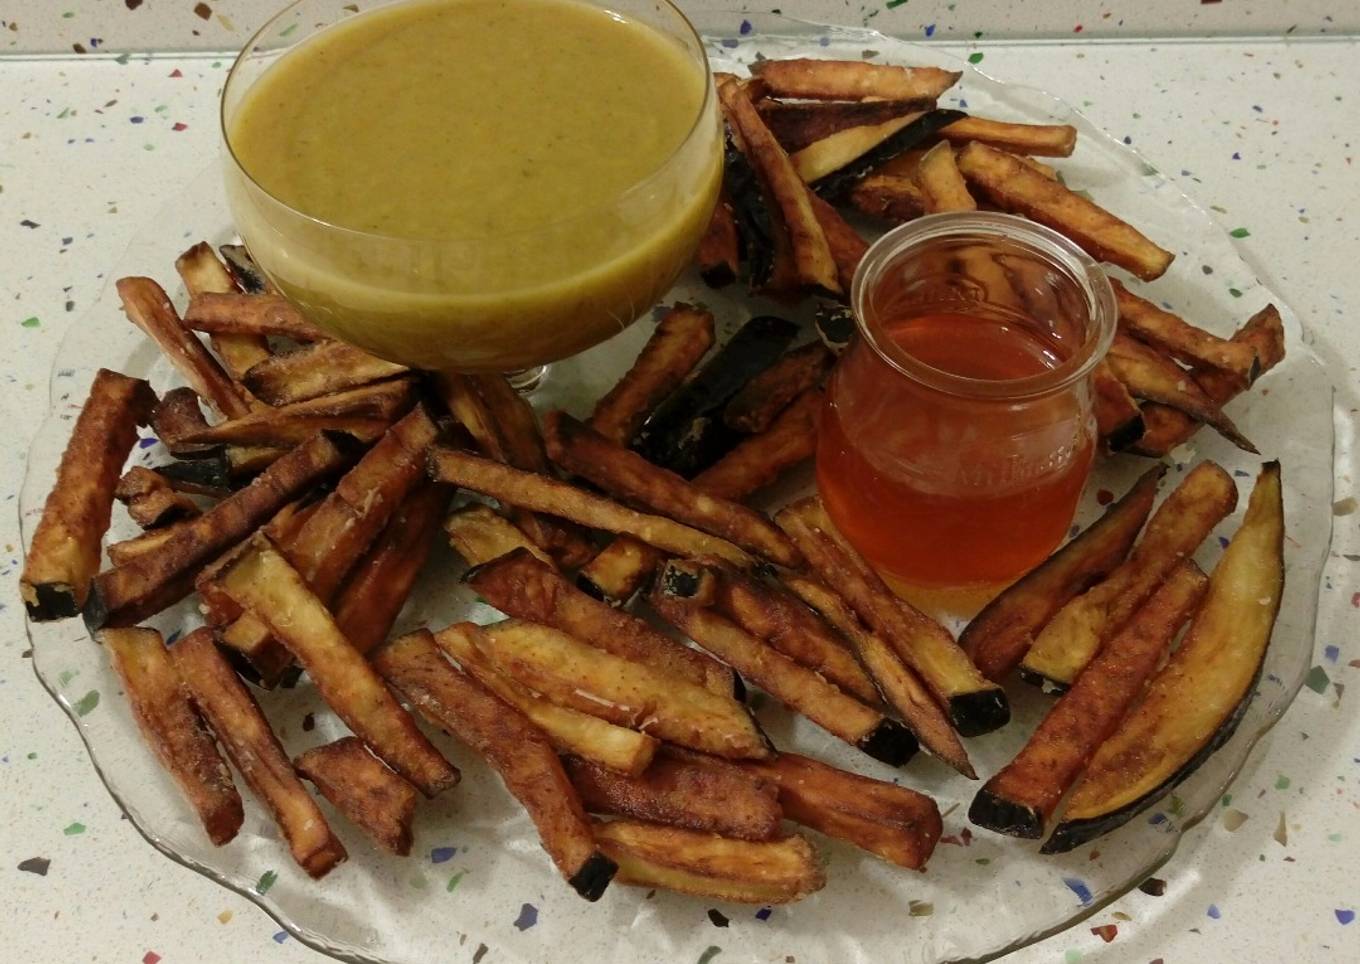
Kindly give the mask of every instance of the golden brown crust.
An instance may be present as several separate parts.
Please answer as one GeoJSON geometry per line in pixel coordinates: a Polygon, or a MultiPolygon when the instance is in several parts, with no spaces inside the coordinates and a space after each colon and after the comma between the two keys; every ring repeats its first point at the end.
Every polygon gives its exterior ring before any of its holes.
{"type": "Polygon", "coordinates": [[[409,855],[412,842],[411,825],[418,796],[416,789],[371,755],[358,738],[350,736],[306,751],[294,760],[295,767],[304,777],[312,782],[327,800],[364,831],[382,849],[399,856],[409,855]]]}
{"type": "Polygon", "coordinates": [[[812,100],[863,100],[869,98],[892,100],[935,100],[961,77],[961,72],[931,67],[903,67],[852,61],[789,58],[762,60],[752,64],[750,70],[775,96],[812,100]]]}
{"type": "Polygon", "coordinates": [[[185,322],[191,329],[212,333],[222,333],[282,336],[302,342],[314,342],[324,340],[329,336],[304,317],[299,309],[280,295],[206,292],[192,296],[185,317],[185,322]]]}

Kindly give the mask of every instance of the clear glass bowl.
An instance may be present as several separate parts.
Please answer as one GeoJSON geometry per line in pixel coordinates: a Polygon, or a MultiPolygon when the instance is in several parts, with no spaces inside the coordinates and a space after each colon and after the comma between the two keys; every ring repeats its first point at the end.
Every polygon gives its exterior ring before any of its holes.
{"type": "Polygon", "coordinates": [[[507,372],[556,361],[597,345],[633,322],[671,286],[691,258],[711,214],[721,177],[721,136],[716,97],[701,38],[680,11],[667,0],[583,0],[647,25],[681,50],[683,58],[703,77],[704,96],[686,137],[661,166],[607,202],[526,228],[482,236],[416,240],[341,227],[289,206],[262,187],[231,148],[232,121],[252,85],[281,57],[355,14],[333,0],[296,0],[262,27],[238,56],[222,93],[225,182],[234,220],[254,256],[283,292],[317,323],[337,336],[392,361],[432,370],[507,372]]]}
{"type": "MultiPolygon", "coordinates": [[[[949,99],[964,98],[976,113],[1010,120],[1073,122],[1081,132],[1076,156],[1058,163],[1071,183],[1133,218],[1151,237],[1173,240],[1180,255],[1169,274],[1150,288],[1159,299],[1222,333],[1271,300],[1281,307],[1289,357],[1229,411],[1265,454],[1282,460],[1289,531],[1284,602],[1256,696],[1235,736],[1167,799],[1114,834],[1060,857],[1041,857],[1037,845],[969,828],[965,811],[978,785],[923,756],[899,771],[878,765],[759,697],[757,715],[777,743],[877,777],[895,779],[934,795],[945,815],[945,837],[924,873],[906,872],[840,843],[811,835],[828,863],[827,888],[799,904],[763,910],[614,885],[598,904],[585,904],[564,885],[539,847],[532,826],[492,773],[462,748],[434,734],[465,775],[457,789],[417,809],[414,855],[404,860],[379,854],[337,815],[332,824],[353,856],[324,881],[312,882],[292,864],[271,820],[251,801],[240,837],[224,848],[212,848],[174,787],[144,747],[105,656],[78,621],[29,625],[35,671],[77,727],[111,793],[148,841],[170,857],[252,900],[304,943],[346,960],[402,962],[473,956],[483,943],[502,961],[582,960],[607,964],[697,960],[710,945],[722,947],[721,961],[797,960],[849,964],[987,959],[1073,925],[1141,882],[1173,854],[1184,830],[1214,807],[1256,743],[1291,703],[1310,664],[1320,572],[1330,542],[1332,489],[1331,389],[1288,306],[1266,287],[1211,218],[1132,151],[1048,94],[998,82],[935,49],[915,46],[866,30],[830,28],[769,16],[731,14],[723,23],[752,22],[751,34],[709,42],[715,69],[739,69],[757,55],[859,58],[868,49],[882,62],[942,65],[965,72],[949,99]],[[1203,264],[1239,281],[1240,299],[1202,281],[1203,264]],[[712,906],[731,919],[730,927],[716,931],[706,914],[712,906]]],[[[179,382],[153,346],[123,319],[111,287],[67,336],[52,370],[51,415],[35,435],[20,503],[24,542],[28,542],[70,430],[71,400],[81,398],[100,365],[150,378],[159,391],[179,382]]],[[[148,274],[161,279],[181,307],[186,293],[174,284],[173,260],[191,241],[229,242],[235,235],[216,164],[160,213],[110,276],[148,274]]],[[[634,357],[648,333],[636,325],[592,350],[560,364],[533,401],[583,414],[634,357]]],[[[490,616],[458,582],[461,566],[443,549],[433,559],[400,628],[490,616]]],[[[264,709],[292,753],[340,736],[344,728],[305,684],[263,695],[264,709]]],[[[967,741],[977,769],[986,777],[1010,759],[1049,703],[1036,689],[1017,682],[1009,686],[1015,718],[1003,731],[967,741]]],[[[1206,431],[1176,453],[1168,483],[1199,457],[1215,458],[1248,488],[1260,462],[1206,431]]],[[[737,292],[714,292],[687,273],[667,297],[702,300],[714,310],[726,335],[749,315],[772,309],[737,292]]],[[[1123,491],[1147,463],[1123,456],[1099,463],[1077,514],[1081,524],[1097,515],[1099,490],[1123,491]]],[[[191,604],[163,613],[153,624],[170,633],[198,623],[191,604]]],[[[810,472],[770,493],[771,506],[808,490],[810,472]]],[[[110,539],[127,538],[137,530],[119,511],[110,539]]],[[[166,453],[153,444],[133,455],[140,464],[161,461],[166,453]]],[[[1209,567],[1221,551],[1212,537],[1196,558],[1209,567]]],[[[1225,536],[1240,522],[1240,511],[1217,530],[1225,536]]]]}

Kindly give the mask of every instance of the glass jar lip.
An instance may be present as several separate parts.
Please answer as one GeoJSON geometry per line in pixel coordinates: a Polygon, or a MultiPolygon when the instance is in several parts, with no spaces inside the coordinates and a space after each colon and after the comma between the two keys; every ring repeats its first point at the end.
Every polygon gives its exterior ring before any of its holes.
{"type": "Polygon", "coordinates": [[[902,375],[935,390],[954,395],[991,400],[1017,400],[1057,392],[1088,376],[1106,355],[1114,336],[1118,305],[1111,285],[1101,266],[1069,238],[1052,229],[1019,216],[996,212],[949,212],[922,216],[888,231],[872,244],[857,268],[851,287],[851,305],[858,331],[878,357],[902,375]],[[928,242],[967,237],[1001,239],[1024,246],[1055,263],[1066,272],[1086,297],[1090,323],[1088,334],[1076,352],[1053,369],[1035,375],[1005,380],[982,379],[955,374],[921,362],[882,337],[882,332],[868,321],[867,300],[881,273],[906,251],[928,242]]]}
{"type": "MultiPolygon", "coordinates": [[[[572,214],[513,231],[440,237],[420,238],[348,227],[306,212],[284,201],[261,184],[240,159],[231,143],[227,118],[228,97],[249,54],[282,22],[310,0],[292,0],[252,35],[235,57],[220,95],[218,112],[219,128],[228,161],[253,189],[297,218],[329,231],[380,242],[423,245],[454,244],[511,240],[533,236],[598,216],[603,212],[626,204],[661,179],[700,133],[716,102],[716,89],[712,69],[703,40],[692,22],[673,0],[655,0],[655,6],[665,8],[683,24],[686,37],[697,51],[705,76],[704,95],[692,123],[674,149],[646,176],[607,200],[572,214]]],[[[360,16],[382,8],[376,7],[353,15],[360,16]]],[[[406,0],[389,0],[384,7],[406,0]]],[[[329,29],[345,21],[338,20],[324,29],[329,29]]],[[[289,45],[280,56],[295,48],[289,45]]],[[[600,7],[606,12],[618,16],[606,7],[600,7]]]]}

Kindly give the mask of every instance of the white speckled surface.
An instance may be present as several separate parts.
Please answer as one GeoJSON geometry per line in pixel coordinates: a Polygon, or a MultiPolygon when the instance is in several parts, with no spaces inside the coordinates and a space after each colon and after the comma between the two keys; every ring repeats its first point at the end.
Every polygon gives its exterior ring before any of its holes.
{"type": "MultiPolygon", "coordinates": [[[[161,203],[201,170],[216,151],[215,100],[227,61],[208,58],[152,59],[136,56],[123,63],[108,59],[37,63],[0,62],[0,415],[10,430],[12,456],[0,464],[0,685],[0,869],[7,897],[0,908],[5,961],[319,961],[252,905],[160,857],[122,819],[89,765],[76,736],[32,676],[15,588],[19,547],[13,507],[29,433],[46,405],[48,368],[59,339],[104,284],[103,274],[161,203]]],[[[1216,213],[1226,230],[1245,226],[1244,249],[1310,328],[1336,386],[1339,464],[1348,465],[1355,432],[1360,339],[1350,315],[1360,309],[1360,228],[1343,214],[1360,206],[1360,183],[1354,163],[1360,77],[1355,41],[976,46],[993,75],[1044,87],[1083,108],[1099,124],[1130,141],[1216,213]]],[[[1257,749],[1221,814],[1188,833],[1177,857],[1158,874],[1168,882],[1162,898],[1135,892],[1076,929],[1014,956],[1018,961],[1360,960],[1353,853],[1360,836],[1360,721],[1351,710],[1360,651],[1360,542],[1349,474],[1337,477],[1336,538],[1321,601],[1314,674],[1285,718],[1257,749]],[[1103,924],[1118,928],[1110,944],[1090,930],[1103,924]]],[[[68,1],[50,8],[106,12],[124,4],[68,1]]],[[[142,48],[178,29],[170,8],[164,34],[143,34],[142,48]]],[[[805,4],[797,11],[834,20],[828,4],[805,4]]],[[[714,927],[695,944],[722,947],[723,931],[714,927]]],[[[1299,4],[1289,14],[1323,16],[1324,4],[1299,4]]],[[[451,947],[448,960],[473,960],[475,947],[451,947]]],[[[13,3],[0,5],[0,21],[10,22],[13,3]]],[[[903,928],[901,921],[857,925],[903,928]]],[[[153,14],[151,0],[134,15],[153,14]]]]}

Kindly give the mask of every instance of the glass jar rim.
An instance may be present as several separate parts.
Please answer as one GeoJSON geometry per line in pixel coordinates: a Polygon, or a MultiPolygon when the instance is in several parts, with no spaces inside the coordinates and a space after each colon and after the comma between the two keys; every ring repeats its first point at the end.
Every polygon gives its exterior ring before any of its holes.
{"type": "MultiPolygon", "coordinates": [[[[248,57],[263,41],[264,37],[311,0],[292,0],[252,35],[235,57],[220,95],[218,112],[219,128],[228,161],[253,189],[297,218],[329,231],[380,242],[422,245],[459,244],[496,241],[500,242],[533,236],[600,215],[604,211],[626,205],[630,199],[644,192],[663,177],[699,134],[716,101],[716,90],[712,70],[702,38],[688,17],[673,0],[655,0],[654,6],[667,10],[682,25],[685,37],[697,52],[703,69],[705,89],[700,105],[689,127],[672,152],[644,177],[610,198],[581,211],[514,231],[427,238],[419,238],[349,227],[306,212],[285,201],[263,186],[241,160],[232,144],[227,120],[228,100],[234,85],[243,82],[240,73],[248,57]]],[[[283,57],[297,45],[291,43],[278,54],[283,57]]],[[[382,8],[376,7],[352,16],[363,16],[382,8]]],[[[346,21],[338,20],[321,30],[331,29],[346,21]]],[[[388,0],[387,6],[407,0],[388,0]]],[[[601,6],[601,10],[613,14],[609,8],[601,6]]]]}
{"type": "Polygon", "coordinates": [[[1050,228],[1018,216],[1004,213],[971,211],[928,214],[886,232],[869,248],[856,270],[851,287],[851,308],[860,334],[878,357],[900,374],[927,387],[953,395],[1000,401],[1025,399],[1059,391],[1088,376],[1105,356],[1114,337],[1118,306],[1112,286],[1099,264],[1069,238],[1050,228]],[[869,321],[867,307],[870,294],[883,272],[908,251],[934,241],[969,238],[1005,240],[1029,251],[1063,271],[1086,298],[1089,321],[1086,334],[1077,350],[1060,364],[1042,373],[1014,379],[994,380],[961,375],[925,364],[884,337],[880,327],[869,321]]]}

